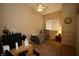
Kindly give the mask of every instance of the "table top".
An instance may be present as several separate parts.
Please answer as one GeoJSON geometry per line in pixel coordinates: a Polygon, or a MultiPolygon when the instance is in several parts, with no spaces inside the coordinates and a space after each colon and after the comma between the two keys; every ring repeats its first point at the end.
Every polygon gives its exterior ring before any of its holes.
{"type": "Polygon", "coordinates": [[[33,50],[32,52],[33,48],[32,44],[30,44],[27,46],[26,47],[23,43],[22,45],[18,47],[18,51],[16,48],[11,49],[11,51],[10,51],[14,56],[18,56],[19,54],[20,53],[24,51],[28,51],[28,55],[32,55],[33,50]]]}

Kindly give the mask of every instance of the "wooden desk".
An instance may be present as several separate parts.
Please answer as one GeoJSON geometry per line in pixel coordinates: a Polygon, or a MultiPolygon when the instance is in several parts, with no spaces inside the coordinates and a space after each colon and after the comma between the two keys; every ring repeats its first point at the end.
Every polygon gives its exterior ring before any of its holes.
{"type": "Polygon", "coordinates": [[[21,46],[20,45],[17,51],[16,48],[11,49],[11,51],[10,51],[14,56],[18,56],[19,54],[20,53],[26,51],[28,51],[28,53],[25,53],[30,56],[33,55],[33,47],[30,43],[28,47],[25,47],[23,43],[21,46]]]}

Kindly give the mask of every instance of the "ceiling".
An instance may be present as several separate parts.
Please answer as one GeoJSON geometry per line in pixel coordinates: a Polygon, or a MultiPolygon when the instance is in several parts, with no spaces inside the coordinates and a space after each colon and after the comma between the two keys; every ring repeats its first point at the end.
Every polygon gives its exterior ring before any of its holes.
{"type": "MultiPolygon", "coordinates": [[[[62,9],[62,4],[60,3],[40,3],[42,5],[46,7],[46,9],[42,12],[39,13],[42,15],[44,15],[55,12],[63,10],[62,9]]],[[[25,5],[29,6],[31,9],[32,7],[32,9],[34,12],[36,8],[38,4],[39,3],[29,3],[25,5]]]]}

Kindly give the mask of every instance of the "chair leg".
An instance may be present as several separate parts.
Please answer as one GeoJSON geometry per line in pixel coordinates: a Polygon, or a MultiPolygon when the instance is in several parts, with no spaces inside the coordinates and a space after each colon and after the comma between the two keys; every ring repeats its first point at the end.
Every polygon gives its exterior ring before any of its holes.
{"type": "Polygon", "coordinates": [[[40,55],[37,51],[33,49],[33,54],[37,55],[35,56],[40,56],[40,55]]]}

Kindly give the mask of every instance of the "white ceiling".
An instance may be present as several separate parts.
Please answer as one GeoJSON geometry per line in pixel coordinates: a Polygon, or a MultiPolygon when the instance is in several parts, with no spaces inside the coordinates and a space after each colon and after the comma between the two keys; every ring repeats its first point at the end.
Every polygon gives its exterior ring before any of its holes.
{"type": "MultiPolygon", "coordinates": [[[[60,3],[42,3],[40,4],[46,7],[46,10],[40,13],[41,15],[45,15],[51,13],[62,10],[62,4],[60,3]]],[[[34,12],[38,4],[36,3],[27,3],[29,4],[25,4],[34,10],[34,12]]]]}

